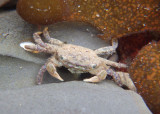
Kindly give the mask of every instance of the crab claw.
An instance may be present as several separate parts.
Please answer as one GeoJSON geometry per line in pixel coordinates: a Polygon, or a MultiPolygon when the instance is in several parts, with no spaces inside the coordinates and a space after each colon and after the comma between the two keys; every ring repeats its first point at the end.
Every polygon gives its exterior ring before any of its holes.
{"type": "Polygon", "coordinates": [[[20,48],[21,46],[24,50],[34,53],[38,53],[40,52],[32,49],[32,48],[37,46],[33,43],[31,42],[23,42],[21,43],[20,44],[20,48]]]}
{"type": "Polygon", "coordinates": [[[99,71],[101,72],[97,72],[99,73],[94,76],[88,79],[84,79],[83,81],[88,82],[96,83],[101,81],[105,79],[107,75],[107,72],[104,70],[99,71]]]}
{"type": "Polygon", "coordinates": [[[50,73],[53,77],[61,81],[64,81],[59,75],[58,73],[54,73],[54,75],[53,75],[50,73]]]}
{"type": "Polygon", "coordinates": [[[45,27],[43,32],[44,32],[48,31],[48,27],[45,27]]]}
{"type": "Polygon", "coordinates": [[[40,35],[43,33],[39,31],[39,32],[34,33],[40,35]]]}
{"type": "Polygon", "coordinates": [[[64,81],[60,76],[57,75],[55,76],[54,77],[61,81],[64,81]]]}
{"type": "Polygon", "coordinates": [[[56,68],[53,63],[50,63],[50,61],[47,65],[47,70],[51,76],[52,76],[57,79],[61,81],[64,81],[57,72],[56,69],[56,68]]]}
{"type": "Polygon", "coordinates": [[[24,50],[29,51],[33,51],[31,50],[26,48],[25,46],[28,45],[36,45],[34,43],[30,42],[24,42],[20,43],[20,48],[21,46],[24,50]]]}
{"type": "Polygon", "coordinates": [[[95,76],[93,77],[92,77],[88,79],[85,79],[82,81],[95,83],[97,82],[101,82],[100,81],[99,77],[95,76]]]}

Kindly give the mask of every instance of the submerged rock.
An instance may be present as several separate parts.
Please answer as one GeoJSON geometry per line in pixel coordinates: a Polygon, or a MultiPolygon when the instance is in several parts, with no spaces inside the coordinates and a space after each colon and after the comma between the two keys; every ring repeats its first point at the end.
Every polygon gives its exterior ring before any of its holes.
{"type": "Polygon", "coordinates": [[[145,46],[140,50],[138,54],[134,59],[130,67],[129,68],[129,72],[137,88],[139,94],[142,95],[143,98],[151,110],[155,113],[160,113],[160,76],[160,41],[158,42],[151,42],[147,45],[145,46]]]}

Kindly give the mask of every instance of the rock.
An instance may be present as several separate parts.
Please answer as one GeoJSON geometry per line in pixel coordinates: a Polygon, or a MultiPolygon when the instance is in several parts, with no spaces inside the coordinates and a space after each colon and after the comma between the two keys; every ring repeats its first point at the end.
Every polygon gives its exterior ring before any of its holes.
{"type": "Polygon", "coordinates": [[[36,86],[31,88],[20,89],[18,90],[0,91],[1,92],[0,97],[0,106],[1,114],[11,113],[15,113],[20,114],[20,113],[27,114],[36,114],[34,113],[43,114],[48,113],[63,114],[61,113],[70,114],[76,114],[74,113],[87,114],[89,113],[94,114],[105,114],[110,113],[114,114],[118,113],[125,114],[131,113],[129,114],[151,114],[151,113],[146,106],[143,101],[141,97],[137,94],[135,92],[123,90],[123,89],[111,83],[105,82],[97,84],[93,84],[81,82],[76,82],[72,81],[74,82],[70,82],[55,84],[49,84],[40,86],[36,86]]]}
{"type": "Polygon", "coordinates": [[[160,92],[160,42],[152,41],[141,49],[136,56],[128,69],[131,77],[134,82],[136,87],[137,87],[137,91],[143,98],[146,103],[153,113],[158,114],[160,113],[160,96],[159,98],[160,92]]]}
{"type": "Polygon", "coordinates": [[[7,8],[10,7],[15,6],[18,0],[0,0],[0,7],[2,7],[2,6],[7,8]]]}
{"type": "Polygon", "coordinates": [[[8,0],[1,0],[0,3],[0,7],[4,5],[10,1],[8,0]]]}
{"type": "Polygon", "coordinates": [[[53,23],[59,21],[79,21],[89,23],[98,28],[98,29],[104,34],[100,36],[106,41],[111,38],[119,38],[125,35],[128,35],[134,33],[141,32],[147,30],[156,31],[160,31],[160,22],[159,17],[160,19],[159,10],[159,0],[150,0],[146,2],[146,0],[137,0],[131,1],[125,0],[115,0],[117,1],[109,0],[100,0],[96,1],[88,0],[80,0],[76,1],[70,0],[61,0],[63,1],[55,0],[45,0],[47,1],[39,0],[34,1],[32,0],[18,0],[17,7],[17,11],[22,18],[28,22],[37,25],[45,25],[53,23]]]}
{"type": "Polygon", "coordinates": [[[15,89],[21,88],[28,87],[35,85],[35,76],[36,76],[38,71],[40,67],[40,66],[30,62],[22,61],[22,60],[9,57],[4,56],[0,56],[0,74],[1,72],[0,77],[0,90],[15,89]]]}
{"type": "MultiPolygon", "coordinates": [[[[5,90],[18,89],[22,88],[31,87],[35,86],[35,83],[36,77],[41,66],[41,65],[30,62],[24,61],[20,59],[4,56],[0,56],[0,90],[5,90]]],[[[68,81],[75,80],[75,79],[72,74],[68,71],[64,69],[59,69],[58,71],[61,76],[62,76],[65,81],[68,81]]],[[[43,84],[50,83],[56,83],[60,82],[60,81],[56,79],[51,76],[46,72],[44,76],[43,84]]]]}

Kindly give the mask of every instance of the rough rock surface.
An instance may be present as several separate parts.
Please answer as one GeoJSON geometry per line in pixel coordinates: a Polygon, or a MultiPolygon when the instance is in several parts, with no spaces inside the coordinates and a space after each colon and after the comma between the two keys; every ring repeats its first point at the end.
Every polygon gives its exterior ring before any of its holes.
{"type": "MultiPolygon", "coordinates": [[[[19,43],[26,41],[31,41],[33,32],[37,31],[36,27],[33,26],[25,22],[19,17],[15,11],[12,12],[0,14],[0,79],[0,106],[1,114],[12,113],[21,113],[25,114],[32,113],[93,113],[124,113],[137,114],[143,113],[147,114],[151,113],[140,96],[136,93],[131,91],[125,90],[119,87],[111,81],[103,81],[102,83],[94,84],[87,83],[78,81],[69,81],[73,79],[71,74],[64,70],[60,70],[60,75],[68,82],[58,83],[59,81],[53,78],[47,73],[45,73],[44,85],[37,86],[35,84],[35,78],[41,65],[43,64],[49,55],[41,54],[34,54],[27,52],[20,48],[19,43]]],[[[61,40],[91,48],[96,49],[107,45],[106,43],[96,37],[97,31],[91,27],[86,24],[78,23],[59,23],[49,26],[49,31],[53,31],[50,35],[61,40]]],[[[116,57],[112,59],[116,61],[116,57]]]]}

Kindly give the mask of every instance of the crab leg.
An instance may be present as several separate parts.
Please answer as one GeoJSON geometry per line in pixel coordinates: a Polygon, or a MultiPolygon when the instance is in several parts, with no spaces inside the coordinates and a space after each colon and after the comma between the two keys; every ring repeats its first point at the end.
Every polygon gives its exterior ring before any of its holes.
{"type": "Polygon", "coordinates": [[[87,82],[91,82],[96,83],[94,82],[99,82],[105,79],[107,75],[107,72],[105,70],[101,70],[103,71],[100,71],[97,75],[92,77],[88,79],[84,79],[83,81],[87,82]]]}
{"type": "Polygon", "coordinates": [[[119,68],[127,68],[127,65],[123,64],[124,63],[119,63],[112,61],[102,58],[100,59],[107,65],[119,68]]]}
{"type": "Polygon", "coordinates": [[[118,40],[116,39],[112,39],[112,46],[103,47],[95,50],[95,53],[98,55],[111,55],[116,52],[116,48],[118,47],[118,40]]]}
{"type": "Polygon", "coordinates": [[[46,68],[46,64],[42,66],[38,73],[36,80],[36,84],[40,85],[42,83],[44,72],[45,74],[46,68]]]}
{"type": "Polygon", "coordinates": [[[45,47],[46,45],[42,40],[40,36],[42,33],[43,32],[37,32],[33,34],[33,37],[36,43],[40,45],[41,47],[45,47]]]}
{"type": "Polygon", "coordinates": [[[43,34],[46,39],[49,43],[57,45],[61,45],[65,43],[57,39],[53,38],[51,38],[48,31],[48,27],[47,27],[43,30],[43,34]]]}
{"type": "Polygon", "coordinates": [[[107,69],[106,72],[107,70],[107,74],[112,76],[114,81],[115,81],[117,85],[121,86],[125,85],[131,90],[136,91],[136,88],[128,73],[120,72],[116,72],[111,69],[107,69]]]}

